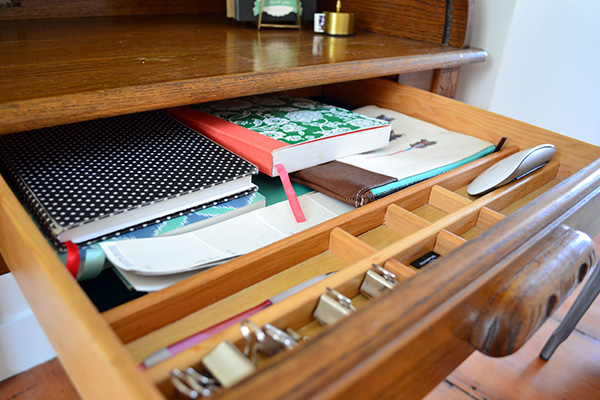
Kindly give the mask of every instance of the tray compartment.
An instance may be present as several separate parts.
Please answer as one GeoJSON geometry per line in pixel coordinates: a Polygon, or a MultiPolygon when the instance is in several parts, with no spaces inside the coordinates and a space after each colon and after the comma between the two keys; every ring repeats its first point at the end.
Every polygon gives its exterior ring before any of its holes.
{"type": "Polygon", "coordinates": [[[512,214],[528,203],[530,202],[545,192],[549,190],[560,182],[558,179],[553,179],[548,182],[542,185],[538,188],[532,191],[520,199],[509,205],[497,211],[507,216],[512,214]]]}
{"type": "MultiPolygon", "coordinates": [[[[227,296],[211,305],[194,312],[178,321],[130,343],[128,347],[138,361],[152,348],[157,348],[193,333],[263,301],[271,295],[286,289],[301,281],[326,272],[339,271],[334,276],[326,279],[328,284],[350,297],[360,299],[358,288],[366,270],[371,269],[372,259],[397,274],[399,281],[410,277],[418,271],[409,265],[411,261],[432,250],[444,255],[463,244],[466,238],[460,236],[473,229],[484,230],[502,218],[501,214],[485,207],[486,203],[495,202],[499,204],[498,198],[507,197],[509,202],[520,196],[521,191],[500,190],[478,199],[470,199],[460,194],[460,190],[465,187],[465,180],[462,176],[468,169],[439,178],[438,182],[413,188],[417,194],[413,196],[405,195],[401,192],[387,206],[383,212],[368,212],[369,226],[377,225],[363,233],[352,225],[336,224],[330,227],[326,250],[294,265],[289,266],[233,295],[227,296]],[[427,205],[438,210],[444,215],[431,222],[418,215],[427,205]],[[352,270],[342,278],[340,271],[347,268],[352,270]],[[411,212],[402,206],[411,207],[411,212]],[[458,188],[455,192],[447,188],[458,188]],[[348,227],[352,233],[340,226],[348,227]],[[295,273],[296,279],[291,278],[295,273]]],[[[313,294],[311,304],[298,305],[291,314],[266,321],[272,323],[278,321],[299,330],[316,331],[311,316],[320,292],[313,294]]],[[[539,185],[540,178],[526,178],[535,181],[525,185],[530,188],[539,185]]],[[[308,255],[323,247],[321,239],[308,255]]],[[[195,358],[199,357],[198,349],[191,350],[195,358]]],[[[305,300],[311,297],[303,292],[305,300]]],[[[515,150],[507,150],[507,155],[515,150]]],[[[284,254],[278,249],[277,254],[284,254]]]]}
{"type": "Polygon", "coordinates": [[[407,210],[395,204],[390,204],[386,209],[384,221],[382,225],[358,236],[360,239],[374,248],[381,249],[430,225],[430,222],[407,210]]]}
{"type": "MultiPolygon", "coordinates": [[[[373,301],[360,294],[359,288],[366,271],[370,269],[373,263],[378,263],[398,275],[399,286],[420,271],[409,265],[411,261],[431,251],[435,251],[443,257],[503,219],[504,215],[486,206],[510,203],[527,195],[524,189],[535,190],[554,178],[556,171],[556,166],[545,172],[539,171],[523,180],[479,198],[468,198],[460,194],[464,185],[456,176],[452,176],[456,192],[444,187],[445,179],[427,189],[426,204],[419,204],[412,199],[408,206],[414,209],[410,211],[399,205],[404,203],[401,196],[385,208],[385,213],[379,219],[380,225],[361,234],[355,235],[339,227],[335,227],[330,231],[327,251],[278,274],[282,275],[300,266],[325,264],[324,258],[332,258],[343,264],[332,263],[328,270],[333,271],[335,265],[339,268],[336,273],[299,294],[254,315],[250,318],[260,326],[270,323],[282,329],[290,327],[303,336],[314,338],[330,327],[323,326],[311,318],[319,297],[329,287],[334,288],[353,300],[355,307],[359,309],[373,301]],[[426,205],[438,210],[444,215],[431,222],[420,216],[418,210],[423,210],[426,205]]],[[[147,375],[166,393],[171,389],[168,380],[170,369],[198,365],[202,357],[222,340],[227,339],[242,347],[242,340],[238,324],[179,355],[150,369],[147,375]]]]}
{"type": "MultiPolygon", "coordinates": [[[[443,184],[446,189],[456,190],[466,185],[476,176],[495,162],[517,151],[517,147],[510,147],[447,173],[420,183],[371,204],[367,205],[288,238],[231,261],[216,268],[210,269],[159,292],[150,294],[103,313],[104,317],[114,331],[124,343],[128,343],[160,329],[210,305],[228,297],[293,266],[306,261],[328,250],[329,232],[338,227],[357,237],[384,224],[388,205],[393,204],[411,211],[427,203],[431,187],[443,184]]],[[[392,256],[377,261],[383,262],[392,256]]],[[[441,228],[431,232],[437,233],[441,228]]],[[[369,240],[367,244],[374,245],[369,240]]]]}
{"type": "Polygon", "coordinates": [[[474,226],[461,234],[460,236],[467,240],[470,240],[475,238],[490,227],[504,218],[504,215],[494,211],[484,206],[479,212],[474,226]]]}

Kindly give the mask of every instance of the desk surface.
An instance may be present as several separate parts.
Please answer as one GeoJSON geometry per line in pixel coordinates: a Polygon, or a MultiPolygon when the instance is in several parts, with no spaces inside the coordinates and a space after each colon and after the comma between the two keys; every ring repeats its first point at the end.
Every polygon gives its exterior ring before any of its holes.
{"type": "Polygon", "coordinates": [[[0,79],[0,133],[7,133],[101,117],[239,96],[292,89],[372,77],[458,66],[466,63],[483,61],[487,53],[478,49],[462,49],[360,31],[353,37],[332,37],[314,33],[306,28],[301,31],[265,29],[258,31],[252,26],[229,20],[220,15],[108,17],[22,21],[3,21],[0,27],[0,63],[3,69],[0,79]]]}

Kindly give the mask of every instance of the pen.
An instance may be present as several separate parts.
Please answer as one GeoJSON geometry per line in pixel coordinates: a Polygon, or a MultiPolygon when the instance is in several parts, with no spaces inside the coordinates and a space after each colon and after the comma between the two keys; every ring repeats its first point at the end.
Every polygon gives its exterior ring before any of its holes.
{"type": "Polygon", "coordinates": [[[144,370],[177,354],[203,341],[233,325],[268,307],[281,301],[322,280],[334,272],[323,274],[310,279],[279,293],[259,304],[234,316],[203,330],[177,342],[162,348],[156,351],[145,358],[140,365],[139,369],[144,370]]]}

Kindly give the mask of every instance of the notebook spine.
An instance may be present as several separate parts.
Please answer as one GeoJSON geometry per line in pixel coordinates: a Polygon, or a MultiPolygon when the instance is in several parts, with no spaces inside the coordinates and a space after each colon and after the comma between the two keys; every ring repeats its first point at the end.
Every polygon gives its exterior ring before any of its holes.
{"type": "Polygon", "coordinates": [[[33,221],[44,234],[51,242],[55,248],[62,252],[66,252],[66,247],[58,239],[58,235],[62,230],[58,227],[36,200],[35,195],[30,191],[28,186],[25,184],[4,154],[0,151],[0,171],[7,183],[11,188],[21,203],[25,205],[27,210],[34,216],[33,221]]]}

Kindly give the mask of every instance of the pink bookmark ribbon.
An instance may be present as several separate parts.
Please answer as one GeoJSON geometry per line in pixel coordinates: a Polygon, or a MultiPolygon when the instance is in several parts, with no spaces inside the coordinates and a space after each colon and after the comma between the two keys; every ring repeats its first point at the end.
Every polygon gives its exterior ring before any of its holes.
{"type": "Polygon", "coordinates": [[[293,214],[295,218],[298,223],[307,221],[305,217],[295,192],[290,181],[289,176],[286,170],[282,164],[275,164],[275,167],[279,175],[285,192],[293,214]]]}

